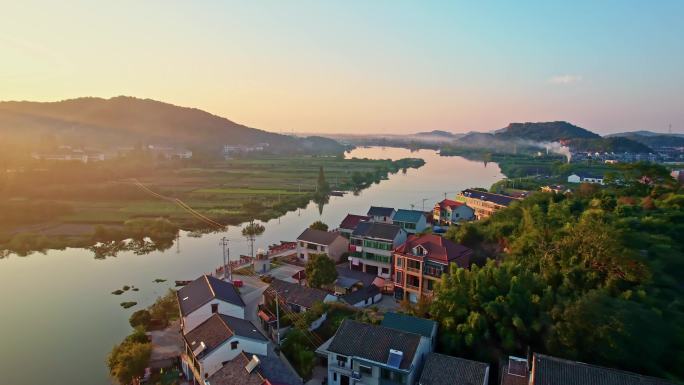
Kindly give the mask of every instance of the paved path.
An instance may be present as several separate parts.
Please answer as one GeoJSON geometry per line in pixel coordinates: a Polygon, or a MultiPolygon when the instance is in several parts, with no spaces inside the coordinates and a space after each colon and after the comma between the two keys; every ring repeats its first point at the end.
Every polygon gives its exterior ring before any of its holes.
{"type": "Polygon", "coordinates": [[[162,363],[165,361],[172,360],[179,356],[183,349],[183,343],[180,332],[180,321],[176,320],[170,324],[170,326],[162,330],[155,330],[147,333],[151,339],[152,349],[150,360],[153,363],[157,362],[162,363]]]}

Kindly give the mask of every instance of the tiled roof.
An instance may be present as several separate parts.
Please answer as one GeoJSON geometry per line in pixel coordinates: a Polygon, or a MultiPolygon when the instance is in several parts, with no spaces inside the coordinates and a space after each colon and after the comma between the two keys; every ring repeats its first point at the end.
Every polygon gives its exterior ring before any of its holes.
{"type": "Polygon", "coordinates": [[[176,291],[181,314],[185,316],[197,309],[211,300],[217,298],[240,307],[245,307],[245,304],[236,288],[230,283],[211,276],[204,275],[176,291]]]}
{"type": "Polygon", "coordinates": [[[338,329],[329,346],[328,351],[347,356],[352,356],[387,365],[390,349],[401,351],[403,356],[398,368],[406,370],[410,369],[421,338],[418,334],[404,332],[397,330],[354,321],[346,318],[338,329]]]}
{"type": "Polygon", "coordinates": [[[413,249],[419,246],[423,247],[426,253],[425,258],[438,262],[445,263],[455,262],[460,267],[468,267],[470,263],[470,258],[473,253],[471,249],[434,234],[427,234],[421,236],[413,235],[409,236],[406,242],[397,247],[396,251],[400,253],[413,255],[413,249]]]}
{"type": "Polygon", "coordinates": [[[381,325],[388,328],[399,330],[406,332],[418,334],[431,339],[433,331],[437,328],[437,323],[434,321],[422,318],[415,317],[401,313],[391,312],[387,312],[382,320],[381,325]]]}
{"type": "Polygon", "coordinates": [[[400,227],[396,225],[383,223],[361,222],[357,227],[352,234],[352,236],[359,237],[366,237],[383,240],[393,241],[400,232],[402,231],[400,227]]]}
{"type": "Polygon", "coordinates": [[[245,369],[250,360],[244,353],[240,353],[232,360],[224,363],[224,365],[216,372],[208,378],[208,382],[213,385],[234,385],[238,384],[243,385],[261,385],[265,383],[265,379],[261,375],[258,370],[254,370],[250,373],[245,369]]]}
{"type": "Polygon", "coordinates": [[[329,245],[333,243],[337,238],[341,236],[338,232],[330,232],[314,229],[306,228],[297,239],[299,241],[303,241],[320,245],[329,245]]]}
{"type": "Polygon", "coordinates": [[[674,385],[674,383],[659,378],[649,377],[629,372],[558,358],[540,354],[535,354],[533,367],[534,385],[555,385],[559,384],[568,385],[674,385]]]}
{"type": "Polygon", "coordinates": [[[344,277],[347,278],[362,282],[364,286],[369,286],[374,280],[377,276],[374,274],[365,273],[360,271],[352,270],[350,269],[348,263],[343,265],[337,265],[336,268],[338,274],[338,278],[344,277]]]}
{"type": "Polygon", "coordinates": [[[347,304],[352,305],[373,297],[380,293],[380,289],[375,285],[371,285],[359,289],[348,294],[341,296],[340,299],[347,304]]]}
{"type": "Polygon", "coordinates": [[[466,189],[461,192],[462,196],[473,198],[495,203],[500,205],[507,206],[512,202],[516,200],[516,198],[509,196],[505,195],[486,192],[481,191],[472,189],[466,189]]]}
{"type": "Polygon", "coordinates": [[[453,208],[461,206],[466,204],[465,203],[452,200],[448,199],[445,199],[438,203],[438,204],[440,208],[444,209],[448,207],[449,207],[453,208]]]}
{"type": "Polygon", "coordinates": [[[233,335],[255,340],[259,340],[265,343],[268,341],[256,328],[250,321],[221,314],[215,313],[205,321],[183,336],[191,349],[196,350],[203,341],[206,348],[198,354],[200,357],[208,354],[222,344],[230,339],[233,335]]]}
{"type": "Polygon", "coordinates": [[[485,363],[434,353],[430,353],[426,359],[422,374],[419,381],[419,385],[487,385],[485,382],[488,372],[489,365],[485,363]]]}
{"type": "Polygon", "coordinates": [[[328,293],[322,290],[303,286],[296,283],[292,283],[284,281],[275,278],[271,283],[271,287],[278,292],[278,295],[282,297],[287,303],[295,304],[308,309],[312,307],[315,302],[323,302],[328,293]]]}
{"type": "Polygon", "coordinates": [[[418,223],[421,218],[425,216],[424,212],[416,210],[412,210],[398,209],[393,219],[394,223],[395,222],[418,223]]]}
{"type": "Polygon", "coordinates": [[[354,230],[360,222],[363,222],[369,220],[370,218],[369,216],[350,214],[348,214],[343,220],[339,226],[339,228],[345,229],[348,230],[354,230]]]}
{"type": "Polygon", "coordinates": [[[383,207],[371,206],[368,212],[367,213],[368,216],[375,216],[390,217],[395,212],[394,208],[383,207]]]}

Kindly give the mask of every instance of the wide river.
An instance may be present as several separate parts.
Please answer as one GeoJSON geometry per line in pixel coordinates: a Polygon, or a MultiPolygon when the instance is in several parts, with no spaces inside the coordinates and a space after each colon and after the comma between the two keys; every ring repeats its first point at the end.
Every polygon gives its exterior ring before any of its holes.
{"type": "MultiPolygon", "coordinates": [[[[0,260],[0,383],[16,385],[80,384],[95,385],[111,383],[105,364],[105,357],[114,345],[131,332],[127,319],[132,312],[150,304],[173,285],[174,280],[195,278],[221,264],[220,237],[229,237],[231,255],[249,254],[249,247],[236,225],[225,232],[194,238],[182,233],[177,244],[169,250],[142,255],[126,252],[104,259],[95,259],[91,251],[84,249],[53,250],[43,254],[35,253],[27,257],[10,256],[0,260]],[[133,285],[141,290],[116,296],[110,293],[124,285],[133,285]],[[121,301],[137,301],[138,305],[128,310],[118,306],[121,301]],[[154,278],[168,279],[166,283],[153,283],[154,278]]],[[[332,197],[320,214],[317,204],[311,203],[305,208],[265,223],[266,232],[257,239],[256,246],[262,248],[282,240],[294,240],[305,227],[319,219],[334,229],[347,213],[364,214],[371,204],[401,208],[429,209],[446,194],[452,198],[460,190],[470,187],[488,187],[503,177],[497,164],[470,161],[460,157],[441,157],[432,150],[410,151],[406,149],[372,147],[356,149],[346,155],[350,157],[381,159],[422,158],[427,162],[423,167],[392,175],[389,179],[373,185],[357,195],[348,194],[343,197],[332,197]]]]}

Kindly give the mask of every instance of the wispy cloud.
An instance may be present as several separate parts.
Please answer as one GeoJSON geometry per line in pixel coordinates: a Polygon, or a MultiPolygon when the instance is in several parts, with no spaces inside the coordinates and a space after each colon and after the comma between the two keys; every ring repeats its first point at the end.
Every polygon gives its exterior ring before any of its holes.
{"type": "Polygon", "coordinates": [[[564,75],[560,75],[554,76],[548,79],[548,83],[558,85],[567,85],[577,83],[581,81],[582,81],[582,76],[578,75],[568,74],[562,74],[564,75]]]}

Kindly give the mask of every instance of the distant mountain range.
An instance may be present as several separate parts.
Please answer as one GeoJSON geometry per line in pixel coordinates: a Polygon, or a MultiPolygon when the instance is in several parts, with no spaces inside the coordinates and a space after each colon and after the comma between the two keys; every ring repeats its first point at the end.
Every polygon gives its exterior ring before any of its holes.
{"type": "Polygon", "coordinates": [[[653,151],[649,144],[639,139],[628,136],[603,137],[593,132],[564,121],[556,121],[554,122],[541,122],[511,123],[507,127],[497,130],[492,133],[486,133],[472,132],[456,140],[455,145],[460,146],[478,148],[489,148],[501,151],[511,151],[511,149],[521,149],[525,147],[542,148],[549,142],[562,142],[577,151],[586,151],[629,152],[644,153],[653,151]]]}
{"type": "Polygon", "coordinates": [[[463,136],[463,134],[457,134],[446,131],[440,130],[432,130],[434,131],[425,132],[421,132],[414,134],[417,136],[428,136],[445,138],[450,139],[448,138],[452,138],[454,139],[463,136]]]}
{"type": "Polygon", "coordinates": [[[339,152],[344,148],[332,139],[317,137],[297,138],[248,127],[198,109],[182,107],[149,99],[120,96],[108,99],[89,97],[53,102],[0,102],[0,137],[21,140],[41,140],[49,136],[62,144],[99,146],[111,146],[134,145],[141,143],[218,149],[225,144],[246,144],[269,143],[269,147],[282,151],[339,152]]]}

